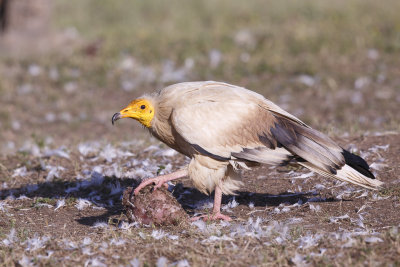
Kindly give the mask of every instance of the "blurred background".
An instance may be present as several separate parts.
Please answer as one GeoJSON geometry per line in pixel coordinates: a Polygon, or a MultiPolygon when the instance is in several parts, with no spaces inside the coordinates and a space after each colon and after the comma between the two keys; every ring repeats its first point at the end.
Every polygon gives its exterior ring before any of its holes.
{"type": "Polygon", "coordinates": [[[111,127],[111,116],[144,92],[150,92],[173,83],[198,80],[219,80],[246,87],[262,94],[312,126],[333,136],[355,136],[369,132],[400,131],[400,77],[400,1],[394,0],[377,1],[369,0],[323,1],[312,0],[298,1],[293,0],[275,1],[206,0],[202,1],[78,0],[0,0],[0,153],[7,154],[31,145],[56,147],[73,145],[83,141],[115,142],[149,138],[147,133],[134,121],[124,120],[111,127]]]}

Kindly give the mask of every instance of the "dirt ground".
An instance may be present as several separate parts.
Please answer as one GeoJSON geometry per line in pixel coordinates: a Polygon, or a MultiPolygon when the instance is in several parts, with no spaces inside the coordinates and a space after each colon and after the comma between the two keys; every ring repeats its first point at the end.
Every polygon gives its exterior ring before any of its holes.
{"type": "MultiPolygon", "coordinates": [[[[6,43],[0,38],[0,266],[302,266],[400,266],[400,164],[400,82],[399,1],[387,0],[381,2],[366,0],[323,2],[314,0],[296,1],[185,1],[104,1],[100,7],[95,0],[59,0],[54,3],[45,39],[32,35],[9,39],[6,43]],[[298,166],[262,166],[243,172],[244,185],[236,196],[224,196],[222,212],[234,218],[232,222],[195,222],[187,225],[159,227],[128,222],[121,201],[123,191],[148,177],[174,171],[190,161],[154,139],[134,120],[122,120],[112,127],[110,117],[136,97],[174,83],[194,80],[219,80],[246,87],[263,95],[316,129],[330,136],[343,147],[363,157],[386,186],[377,192],[324,178],[298,166]]],[[[198,193],[187,178],[170,186],[171,192],[190,216],[211,212],[213,197],[198,193]]]]}
{"type": "MultiPolygon", "coordinates": [[[[134,185],[149,172],[170,171],[184,165],[187,160],[164,147],[155,146],[147,147],[135,144],[120,146],[81,144],[76,148],[58,150],[40,151],[40,156],[21,154],[2,158],[2,177],[17,177],[3,181],[3,188],[0,192],[1,210],[2,259],[5,265],[21,264],[64,265],[86,264],[91,265],[147,265],[169,263],[177,266],[200,265],[305,265],[309,264],[336,265],[374,265],[384,261],[399,264],[400,248],[400,236],[398,230],[400,219],[400,187],[397,174],[400,170],[396,160],[400,150],[400,139],[398,134],[384,133],[378,136],[370,135],[353,138],[341,138],[338,142],[365,156],[372,165],[378,178],[385,182],[385,190],[371,191],[323,178],[304,169],[264,166],[244,173],[245,187],[241,189],[237,196],[225,196],[223,202],[223,212],[233,217],[233,222],[196,222],[188,226],[155,227],[129,224],[121,204],[122,191],[128,186],[134,185]]],[[[173,193],[189,214],[211,212],[212,197],[201,194],[191,187],[190,181],[184,181],[175,186],[173,193]]]]}

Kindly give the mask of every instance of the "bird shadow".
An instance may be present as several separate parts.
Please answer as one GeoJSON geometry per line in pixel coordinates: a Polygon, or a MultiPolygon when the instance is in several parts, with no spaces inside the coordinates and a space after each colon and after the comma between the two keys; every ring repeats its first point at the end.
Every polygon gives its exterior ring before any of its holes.
{"type": "MultiPolygon", "coordinates": [[[[252,205],[255,207],[263,207],[270,206],[275,207],[284,204],[293,204],[297,203],[300,205],[310,202],[333,202],[340,201],[332,197],[327,198],[322,196],[317,192],[282,192],[278,194],[256,193],[245,191],[238,191],[236,195],[224,195],[222,198],[222,205],[235,206],[234,201],[239,205],[252,205]]],[[[187,212],[190,213],[197,209],[206,207],[208,203],[212,203],[214,198],[214,192],[208,196],[194,188],[186,187],[179,183],[175,187],[172,191],[173,195],[187,212]]]]}
{"type": "MultiPolygon", "coordinates": [[[[121,202],[123,191],[128,187],[135,187],[141,182],[137,179],[120,179],[113,176],[110,177],[98,175],[86,180],[76,180],[72,181],[58,180],[25,185],[20,187],[0,189],[0,200],[13,199],[24,199],[24,196],[35,200],[35,202],[42,202],[55,204],[57,200],[62,199],[66,200],[67,205],[75,205],[79,199],[89,200],[94,206],[101,207],[106,211],[101,214],[93,216],[83,216],[75,220],[80,224],[92,226],[98,222],[109,222],[110,217],[123,213],[123,207],[121,202]]],[[[60,208],[57,212],[61,212],[60,208]]]]}
{"type": "MultiPolygon", "coordinates": [[[[17,199],[22,197],[51,199],[55,200],[60,199],[69,199],[68,203],[75,203],[74,200],[83,199],[89,200],[93,205],[104,208],[106,211],[98,215],[79,217],[76,221],[83,225],[92,226],[99,222],[112,222],[116,223],[121,219],[115,219],[116,215],[122,215],[124,208],[121,201],[123,193],[127,187],[131,187],[135,188],[139,183],[139,179],[121,179],[114,177],[102,177],[101,179],[92,177],[92,179],[80,181],[65,181],[57,180],[53,181],[27,185],[16,188],[4,189],[0,190],[0,200],[9,199],[17,199]]],[[[234,196],[223,196],[222,201],[223,205],[229,204],[233,201],[240,205],[254,205],[255,207],[278,206],[282,204],[296,204],[303,205],[308,202],[334,202],[339,200],[332,198],[326,198],[322,197],[316,192],[283,192],[276,195],[264,193],[256,193],[245,191],[240,191],[234,196]]],[[[214,197],[213,194],[207,195],[191,187],[186,187],[179,182],[176,186],[170,186],[169,190],[190,216],[198,211],[211,206],[214,197]]]]}

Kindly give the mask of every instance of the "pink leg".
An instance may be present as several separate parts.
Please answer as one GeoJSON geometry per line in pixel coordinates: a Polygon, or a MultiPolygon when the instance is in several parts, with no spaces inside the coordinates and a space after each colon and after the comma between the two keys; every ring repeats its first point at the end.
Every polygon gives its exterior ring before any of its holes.
{"type": "Polygon", "coordinates": [[[137,195],[141,189],[150,184],[155,183],[155,185],[154,189],[156,189],[158,188],[167,182],[173,180],[181,178],[185,176],[187,176],[188,173],[186,169],[184,170],[180,170],[166,175],[158,176],[153,178],[147,179],[140,184],[134,191],[134,194],[137,195]]]}
{"type": "Polygon", "coordinates": [[[213,210],[213,214],[211,215],[203,215],[195,217],[194,217],[190,220],[195,221],[201,219],[206,220],[204,221],[211,220],[217,220],[219,219],[227,221],[232,221],[232,220],[229,216],[221,214],[220,210],[221,206],[222,196],[222,192],[221,188],[217,185],[215,188],[214,203],[213,210]]]}

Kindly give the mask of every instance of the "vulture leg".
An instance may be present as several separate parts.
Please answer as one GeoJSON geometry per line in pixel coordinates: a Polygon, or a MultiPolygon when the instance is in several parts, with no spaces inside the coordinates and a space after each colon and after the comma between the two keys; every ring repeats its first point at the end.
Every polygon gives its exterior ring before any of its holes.
{"type": "Polygon", "coordinates": [[[230,221],[232,220],[229,216],[221,214],[220,210],[221,206],[222,196],[222,192],[221,188],[217,185],[215,188],[214,199],[213,214],[211,215],[203,215],[195,217],[194,217],[190,220],[195,221],[202,219],[206,221],[209,220],[215,220],[222,219],[220,220],[230,221]]]}
{"type": "Polygon", "coordinates": [[[141,189],[150,184],[154,183],[155,185],[154,189],[156,189],[158,188],[167,182],[173,180],[181,178],[188,175],[188,171],[186,169],[184,170],[180,170],[166,175],[158,176],[153,178],[147,179],[140,184],[134,191],[134,194],[137,195],[141,189]]]}

